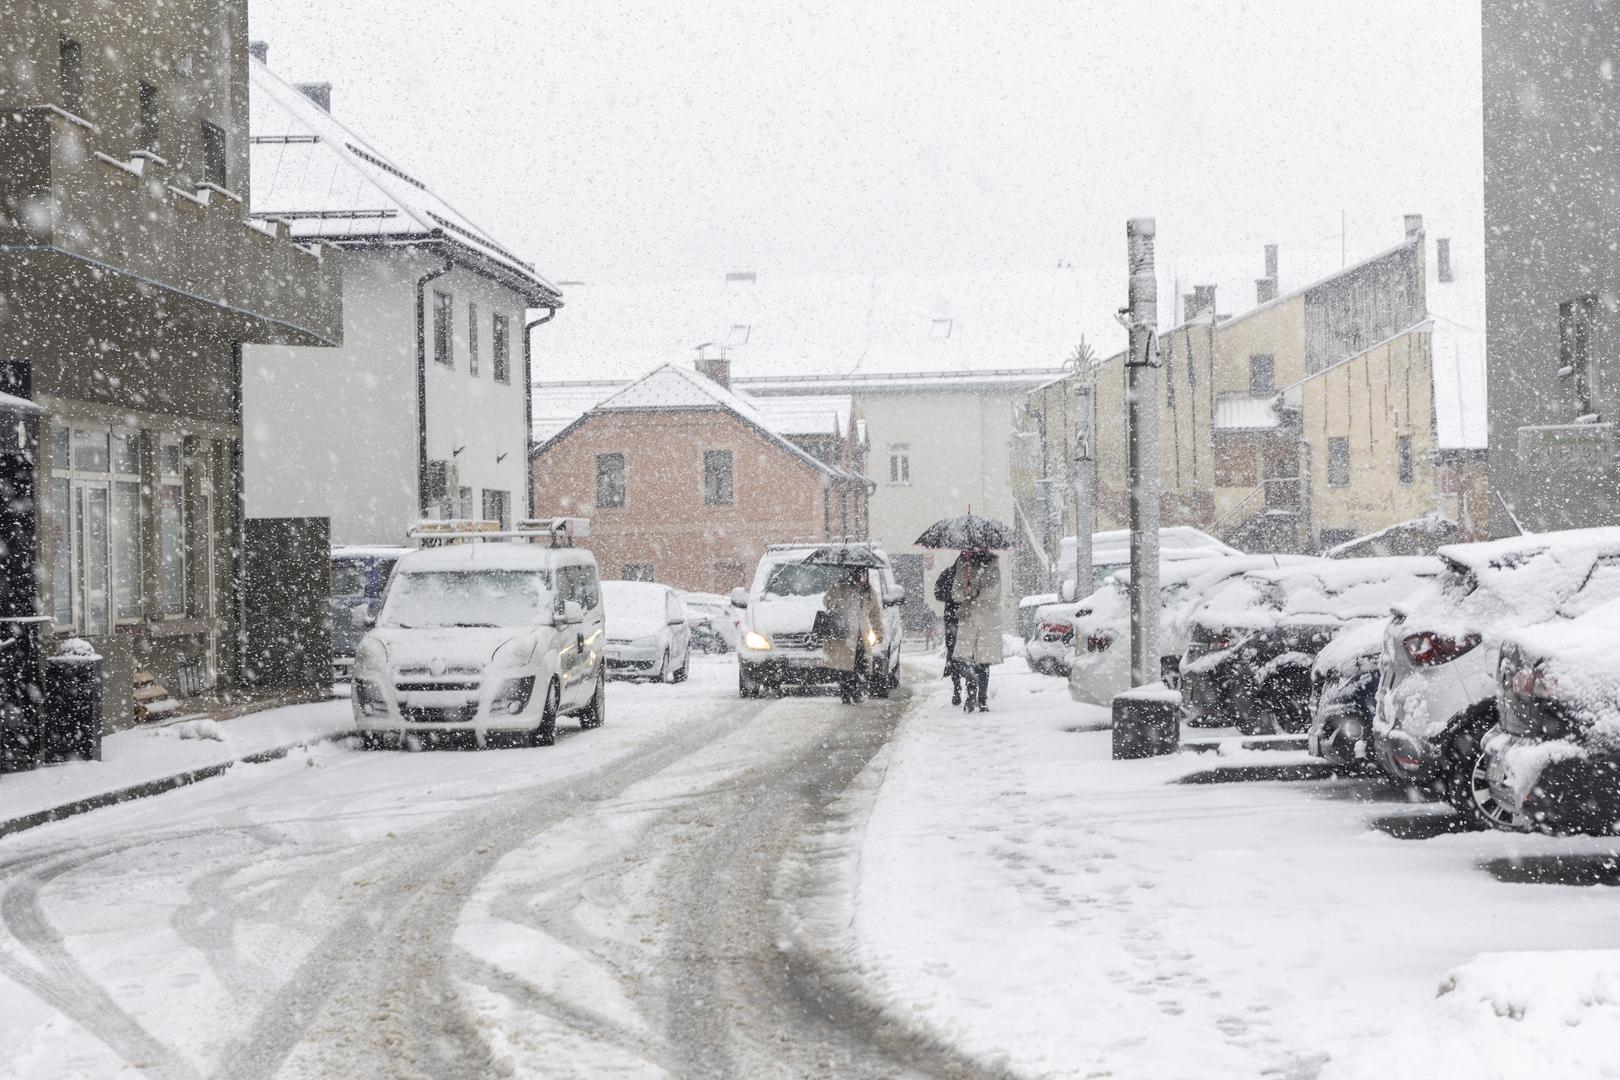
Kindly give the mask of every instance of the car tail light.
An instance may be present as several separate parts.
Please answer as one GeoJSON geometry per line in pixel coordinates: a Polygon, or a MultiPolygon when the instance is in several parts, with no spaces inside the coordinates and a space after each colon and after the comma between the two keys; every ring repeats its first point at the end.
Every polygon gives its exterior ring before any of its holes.
{"type": "Polygon", "coordinates": [[[1115,639],[1113,635],[1105,631],[1098,631],[1088,635],[1086,643],[1088,652],[1103,652],[1110,648],[1115,639]]]}
{"type": "Polygon", "coordinates": [[[1067,638],[1072,636],[1073,630],[1072,626],[1067,624],[1051,622],[1043,622],[1040,626],[1040,631],[1043,636],[1053,640],[1067,638]]]}
{"type": "Polygon", "coordinates": [[[1480,644],[1481,638],[1479,634],[1468,634],[1460,638],[1424,631],[1406,636],[1403,640],[1403,647],[1410,661],[1417,666],[1432,666],[1446,663],[1468,652],[1480,644]]]}
{"type": "Polygon", "coordinates": [[[1226,631],[1211,632],[1205,647],[1210,652],[1217,652],[1227,650],[1233,647],[1237,642],[1235,635],[1226,631]]]}
{"type": "Polygon", "coordinates": [[[1559,691],[1558,680],[1547,672],[1542,664],[1538,663],[1527,667],[1521,667],[1511,672],[1506,681],[1510,690],[1514,693],[1526,697],[1551,698],[1557,696],[1559,691]]]}

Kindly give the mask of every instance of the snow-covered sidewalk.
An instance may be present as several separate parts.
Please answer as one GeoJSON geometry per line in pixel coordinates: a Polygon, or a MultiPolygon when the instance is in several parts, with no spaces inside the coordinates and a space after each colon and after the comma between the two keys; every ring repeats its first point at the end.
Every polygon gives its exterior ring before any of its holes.
{"type": "Polygon", "coordinates": [[[1229,762],[1277,763],[1294,755],[1254,751],[1115,763],[1107,731],[1065,731],[1106,722],[1104,710],[1071,704],[1062,681],[1029,673],[1015,660],[993,672],[992,712],[971,717],[950,706],[946,683],[919,686],[931,699],[910,715],[886,760],[872,815],[855,855],[856,907],[849,928],[848,957],[874,994],[906,1019],[926,1025],[967,1052],[1027,1076],[1180,1078],[1253,1077],[1620,1075],[1620,1059],[1601,1049],[1620,1045],[1620,954],[1596,951],[1620,946],[1620,912],[1610,889],[1507,883],[1485,872],[1488,860],[1518,860],[1554,851],[1595,854],[1614,846],[1604,841],[1467,833],[1406,840],[1372,827],[1373,820],[1435,813],[1369,781],[1180,784],[1179,776],[1229,762]]]}
{"type": "Polygon", "coordinates": [[[73,762],[41,767],[29,772],[0,775],[0,836],[40,814],[76,807],[88,800],[109,798],[121,792],[211,770],[346,732],[354,727],[350,704],[346,698],[266,709],[225,720],[193,719],[122,731],[103,738],[100,762],[73,762]]]}

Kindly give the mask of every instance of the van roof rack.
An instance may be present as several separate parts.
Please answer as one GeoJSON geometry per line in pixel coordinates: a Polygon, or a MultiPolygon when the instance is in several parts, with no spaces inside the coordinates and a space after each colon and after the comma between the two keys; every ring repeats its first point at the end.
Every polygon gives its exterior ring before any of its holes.
{"type": "Polygon", "coordinates": [[[767,544],[765,551],[783,551],[808,548],[847,546],[874,547],[873,543],[869,541],[831,539],[833,540],[813,539],[807,540],[796,540],[767,544]]]}
{"type": "Polygon", "coordinates": [[[546,519],[521,519],[510,529],[502,529],[498,521],[467,519],[431,519],[420,521],[408,531],[408,536],[426,547],[442,546],[454,543],[471,543],[501,541],[548,541],[551,547],[572,547],[575,538],[586,538],[591,535],[590,520],[586,518],[558,517],[546,519]]]}

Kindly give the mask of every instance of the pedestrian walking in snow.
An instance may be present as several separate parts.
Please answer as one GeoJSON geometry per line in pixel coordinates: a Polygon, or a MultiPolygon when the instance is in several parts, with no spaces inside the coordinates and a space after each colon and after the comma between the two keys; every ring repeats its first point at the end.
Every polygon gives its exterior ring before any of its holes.
{"type": "Polygon", "coordinates": [[[869,571],[863,566],[850,566],[845,576],[830,587],[823,596],[824,611],[817,616],[818,635],[823,641],[824,664],[829,668],[843,673],[840,682],[841,700],[847,704],[859,702],[864,694],[864,676],[869,669],[872,650],[882,639],[882,608],[870,582],[869,571]]]}
{"type": "Polygon", "coordinates": [[[968,686],[964,704],[965,711],[987,711],[989,665],[1003,661],[1001,617],[1001,586],[999,560],[991,551],[965,549],[955,565],[951,593],[958,607],[954,657],[963,666],[968,686]]]}
{"type": "Polygon", "coordinates": [[[952,705],[962,705],[962,684],[963,671],[954,654],[957,640],[959,608],[951,590],[956,575],[957,563],[953,562],[937,578],[934,591],[935,599],[944,605],[943,623],[944,627],[945,664],[944,675],[951,679],[953,688],[952,705]]]}

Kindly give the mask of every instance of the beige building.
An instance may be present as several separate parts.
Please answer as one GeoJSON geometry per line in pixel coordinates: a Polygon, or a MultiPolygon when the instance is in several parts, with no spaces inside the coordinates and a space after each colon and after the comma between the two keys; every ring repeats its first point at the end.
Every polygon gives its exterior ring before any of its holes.
{"type": "MultiPolygon", "coordinates": [[[[1159,407],[1161,511],[1165,525],[1192,525],[1246,550],[1313,551],[1417,518],[1441,519],[1445,535],[1476,536],[1485,528],[1483,335],[1477,326],[1482,271],[1477,261],[1460,261],[1450,237],[1430,244],[1416,215],[1407,217],[1407,237],[1396,246],[1287,294],[1277,295],[1276,250],[1267,250],[1267,275],[1257,281],[1256,306],[1234,316],[1219,314],[1213,287],[1186,296],[1187,318],[1159,335],[1159,407]]],[[[1028,448],[1013,473],[1027,517],[1041,517],[1040,479],[1054,480],[1064,499],[1063,531],[1073,528],[1072,485],[1077,380],[1088,396],[1092,434],[1095,529],[1127,525],[1124,354],[1116,352],[1029,394],[1019,428],[1028,448]]],[[[1040,537],[1050,551],[1054,525],[1040,537]]]]}

